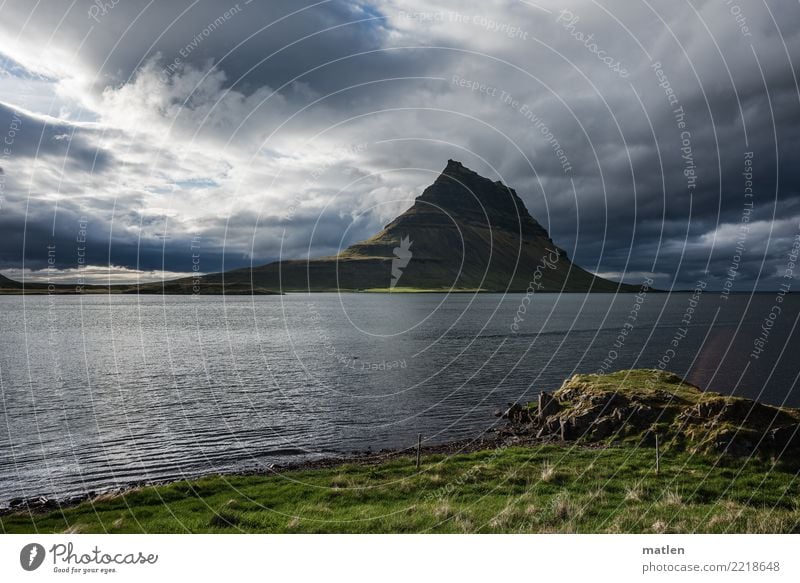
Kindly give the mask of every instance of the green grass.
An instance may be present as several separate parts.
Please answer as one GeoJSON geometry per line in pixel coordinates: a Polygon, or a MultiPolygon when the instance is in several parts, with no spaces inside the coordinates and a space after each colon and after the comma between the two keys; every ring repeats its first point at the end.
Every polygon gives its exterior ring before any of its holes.
{"type": "MultiPolygon", "coordinates": [[[[581,396],[601,395],[605,393],[619,393],[629,397],[643,399],[651,399],[662,395],[676,400],[682,404],[694,404],[721,396],[717,393],[701,391],[696,387],[683,381],[680,377],[672,373],[651,369],[625,369],[603,374],[591,374],[575,375],[563,383],[561,391],[572,389],[578,389],[581,396]]],[[[556,396],[560,395],[557,390],[556,396]]]]}
{"type": "Polygon", "coordinates": [[[361,291],[368,293],[439,293],[480,293],[490,291],[485,289],[475,288],[430,288],[408,287],[402,287],[398,286],[394,288],[367,288],[361,291]]]}
{"type": "Polygon", "coordinates": [[[296,471],[267,476],[217,476],[140,489],[116,497],[94,500],[71,508],[39,514],[19,513],[0,517],[0,529],[6,533],[59,532],[102,533],[264,532],[271,533],[405,533],[428,532],[454,533],[579,532],[800,532],[800,482],[797,475],[759,460],[731,460],[674,452],[663,455],[661,475],[654,474],[654,450],[627,446],[602,449],[545,445],[482,451],[449,457],[438,455],[424,456],[421,471],[415,470],[413,458],[399,458],[373,466],[350,464],[328,469],[296,471]]]}

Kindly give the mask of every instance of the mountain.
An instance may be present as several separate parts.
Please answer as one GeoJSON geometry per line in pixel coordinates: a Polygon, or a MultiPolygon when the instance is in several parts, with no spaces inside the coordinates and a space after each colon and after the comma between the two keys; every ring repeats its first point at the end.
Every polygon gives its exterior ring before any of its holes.
{"type": "MultiPolygon", "coordinates": [[[[546,230],[531,216],[514,190],[500,182],[494,182],[450,159],[445,169],[415,200],[413,205],[371,238],[354,244],[335,256],[306,260],[290,260],[203,276],[141,285],[82,286],[81,293],[260,294],[303,291],[370,290],[398,291],[425,290],[539,291],[596,292],[638,291],[639,287],[614,282],[595,276],[571,262],[566,252],[554,243],[546,230]]],[[[25,293],[78,293],[74,285],[25,284],[25,293]]],[[[23,285],[0,275],[0,293],[21,293],[23,285]]]]}
{"type": "Polygon", "coordinates": [[[617,283],[596,276],[571,263],[566,252],[554,243],[546,230],[531,216],[514,190],[500,182],[494,182],[450,159],[445,169],[416,199],[413,206],[372,237],[349,247],[335,256],[306,260],[290,260],[205,276],[202,282],[212,284],[247,281],[258,287],[286,291],[381,290],[449,290],[524,291],[532,285],[537,291],[594,291],[601,292],[634,291],[637,287],[617,283]]]}

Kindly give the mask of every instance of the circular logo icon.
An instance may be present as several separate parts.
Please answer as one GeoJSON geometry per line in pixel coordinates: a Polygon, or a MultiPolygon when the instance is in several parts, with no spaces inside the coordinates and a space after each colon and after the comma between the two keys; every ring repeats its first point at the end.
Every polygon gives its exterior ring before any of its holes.
{"type": "Polygon", "coordinates": [[[23,547],[20,553],[20,563],[23,569],[27,571],[33,571],[40,567],[45,558],[45,550],[43,546],[37,543],[30,543],[23,547]]]}

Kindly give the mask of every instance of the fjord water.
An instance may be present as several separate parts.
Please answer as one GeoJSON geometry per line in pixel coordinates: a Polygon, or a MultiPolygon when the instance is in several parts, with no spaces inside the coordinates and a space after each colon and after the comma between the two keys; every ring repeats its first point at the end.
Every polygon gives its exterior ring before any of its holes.
{"type": "Polygon", "coordinates": [[[794,390],[798,370],[796,326],[800,299],[790,295],[777,305],[774,294],[721,296],[708,291],[693,311],[690,294],[650,294],[638,301],[635,294],[536,294],[529,304],[522,294],[298,294],[283,296],[0,296],[0,501],[43,494],[58,497],[140,482],[246,469],[347,452],[411,446],[420,432],[429,443],[476,436],[498,422],[492,413],[511,401],[533,400],[540,390],[551,390],[575,372],[596,372],[605,360],[610,369],[665,366],[705,389],[794,406],[800,405],[800,394],[794,390]],[[764,351],[756,358],[750,354],[776,304],[764,351]]]}

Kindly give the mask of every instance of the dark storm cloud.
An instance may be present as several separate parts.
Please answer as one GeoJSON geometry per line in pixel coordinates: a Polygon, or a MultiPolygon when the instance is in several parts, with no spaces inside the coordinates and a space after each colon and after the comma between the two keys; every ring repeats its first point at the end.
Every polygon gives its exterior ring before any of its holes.
{"type": "Polygon", "coordinates": [[[108,151],[95,147],[87,137],[95,132],[91,129],[79,127],[68,123],[63,123],[54,118],[37,117],[0,102],[0,133],[3,137],[3,149],[7,151],[5,158],[14,160],[18,168],[24,168],[17,159],[25,159],[24,164],[30,164],[31,159],[53,160],[63,164],[65,172],[80,171],[98,173],[104,172],[113,161],[113,155],[108,151]]]}
{"type": "Polygon", "coordinates": [[[7,212],[0,214],[0,269],[26,268],[43,274],[51,259],[50,267],[59,270],[77,269],[87,266],[118,266],[142,270],[162,270],[188,273],[192,271],[192,254],[202,249],[202,269],[207,272],[218,272],[224,264],[225,258],[218,241],[185,235],[177,237],[139,239],[129,233],[115,233],[112,222],[104,218],[98,213],[84,214],[83,209],[62,205],[54,219],[53,213],[35,214],[22,214],[7,212]]]}
{"type": "MultiPolygon", "coordinates": [[[[82,210],[96,219],[93,260],[107,264],[109,243],[114,264],[185,270],[185,248],[196,233],[204,238],[210,264],[234,268],[286,256],[331,253],[380,229],[393,212],[401,212],[451,157],[514,188],[556,241],[585,267],[634,281],[655,272],[659,287],[687,287],[700,277],[718,288],[736,256],[736,290],[775,288],[800,221],[800,166],[793,162],[800,143],[800,104],[795,71],[800,53],[798,5],[742,5],[743,22],[722,2],[653,5],[619,0],[598,4],[543,2],[544,11],[522,3],[329,2],[316,5],[285,1],[262,3],[122,1],[105,10],[88,1],[74,4],[8,2],[3,6],[0,30],[23,39],[10,58],[18,71],[44,67],[53,77],[84,80],[79,99],[96,108],[99,120],[140,119],[150,134],[127,143],[103,140],[85,128],[26,120],[31,137],[45,136],[40,155],[63,159],[70,136],[69,165],[125,173],[124,185],[94,183],[82,210]],[[152,163],[146,151],[162,134],[168,136],[161,167],[152,163]],[[331,147],[367,145],[327,167],[331,147]],[[200,154],[183,157],[176,152],[197,135],[200,154]],[[745,197],[745,157],[752,161],[752,197],[745,197]],[[65,57],[56,63],[41,47],[58,46],[65,57]],[[175,199],[158,195],[172,183],[183,189],[175,199]],[[600,52],[626,69],[624,76],[601,59],[600,52]],[[289,206],[298,206],[291,222],[280,219],[289,206]],[[270,92],[298,77],[275,98],[270,92]],[[199,214],[180,222],[190,210],[199,214]]],[[[21,255],[21,225],[43,237],[52,229],[52,209],[40,204],[24,220],[5,205],[3,265],[12,266],[21,255]]],[[[25,138],[14,147],[25,158],[39,147],[25,138]]],[[[78,193],[82,183],[66,180],[58,192],[78,193]]],[[[73,219],[59,213],[57,231],[73,219]]],[[[59,171],[41,177],[43,190],[59,171]]]]}
{"type": "MultiPolygon", "coordinates": [[[[19,27],[33,12],[31,22],[22,33],[44,42],[53,37],[76,48],[85,39],[79,58],[95,73],[98,88],[127,82],[144,62],[157,57],[164,66],[177,60],[182,64],[200,66],[212,59],[232,83],[239,81],[239,89],[249,93],[264,85],[276,86],[328,61],[379,47],[383,30],[381,14],[357,3],[273,0],[269,2],[176,0],[169,2],[150,2],[146,0],[121,1],[114,4],[83,0],[72,4],[55,1],[41,2],[34,7],[25,1],[9,2],[3,6],[7,31],[19,27]]],[[[325,80],[325,72],[313,78],[325,80]]]]}

